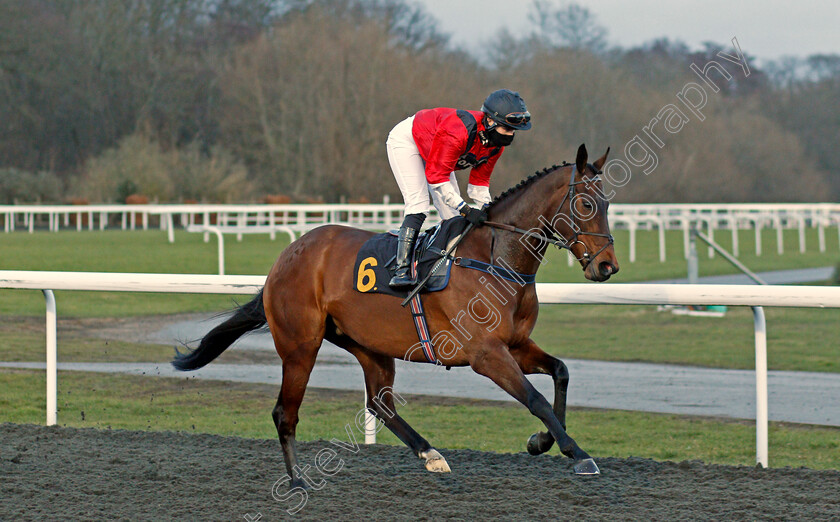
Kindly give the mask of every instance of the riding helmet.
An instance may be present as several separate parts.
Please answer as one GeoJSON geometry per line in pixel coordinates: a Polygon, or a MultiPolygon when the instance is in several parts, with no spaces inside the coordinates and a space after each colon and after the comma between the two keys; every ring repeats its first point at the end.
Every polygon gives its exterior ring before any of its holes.
{"type": "Polygon", "coordinates": [[[531,129],[530,116],[525,103],[519,93],[506,89],[501,89],[491,93],[484,102],[481,109],[489,118],[499,124],[518,130],[526,130],[531,129]]]}

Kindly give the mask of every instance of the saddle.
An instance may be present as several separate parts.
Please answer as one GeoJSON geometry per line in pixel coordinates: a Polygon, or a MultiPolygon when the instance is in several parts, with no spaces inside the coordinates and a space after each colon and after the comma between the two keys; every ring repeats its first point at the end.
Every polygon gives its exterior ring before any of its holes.
{"type": "MultiPolygon", "coordinates": [[[[365,242],[359,251],[354,265],[355,289],[363,293],[379,293],[406,298],[412,289],[392,289],[388,284],[396,269],[397,230],[374,236],[365,242]]],[[[420,234],[415,245],[412,264],[412,273],[418,281],[423,280],[449,248],[463,233],[468,223],[463,217],[456,217],[444,221],[420,234]]],[[[441,263],[421,292],[425,293],[443,290],[448,284],[454,256],[441,263]]]]}

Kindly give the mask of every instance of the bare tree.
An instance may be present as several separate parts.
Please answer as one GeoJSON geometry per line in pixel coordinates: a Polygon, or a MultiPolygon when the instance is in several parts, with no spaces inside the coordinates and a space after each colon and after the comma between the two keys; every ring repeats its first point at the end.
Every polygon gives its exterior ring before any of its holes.
{"type": "MultiPolygon", "coordinates": [[[[168,199],[208,197],[217,200],[259,197],[249,190],[253,182],[263,192],[282,192],[300,199],[380,198],[384,194],[399,196],[383,147],[388,132],[396,123],[420,109],[439,106],[478,109],[488,92],[504,86],[522,92],[533,115],[533,130],[520,134],[499,162],[491,190],[497,193],[539,168],[570,158],[579,143],[586,141],[591,150],[611,145],[619,158],[625,144],[638,135],[693,76],[688,64],[704,65],[723,47],[712,43],[697,52],[678,42],[661,39],[630,49],[606,49],[606,32],[584,6],[536,0],[530,15],[537,31],[530,35],[499,34],[487,44],[490,68],[464,52],[450,49],[435,20],[416,4],[395,0],[0,0],[0,168],[11,167],[6,193],[17,193],[44,179],[66,181],[79,172],[86,173],[86,190],[109,199],[130,185],[168,199]]],[[[781,60],[764,68],[750,62],[751,74],[720,82],[723,95],[709,96],[705,121],[691,120],[677,133],[662,133],[664,146],[653,145],[660,164],[650,175],[638,174],[618,192],[617,201],[838,199],[840,180],[826,173],[840,171],[840,154],[836,146],[840,129],[840,57],[819,54],[806,59],[781,60]],[[792,193],[778,166],[794,164],[808,182],[792,193]]]]}
{"type": "Polygon", "coordinates": [[[593,13],[586,8],[576,3],[571,3],[556,9],[550,0],[534,0],[529,16],[530,21],[536,25],[539,30],[538,36],[550,45],[575,49],[584,49],[594,53],[599,53],[605,51],[607,44],[606,39],[607,29],[599,25],[593,13]]]}

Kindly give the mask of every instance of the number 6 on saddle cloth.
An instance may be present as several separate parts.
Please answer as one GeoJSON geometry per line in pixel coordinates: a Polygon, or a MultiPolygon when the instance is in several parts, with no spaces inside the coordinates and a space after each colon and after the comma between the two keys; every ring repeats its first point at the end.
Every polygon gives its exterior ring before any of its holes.
{"type": "MultiPolygon", "coordinates": [[[[356,290],[363,293],[382,293],[398,297],[405,298],[411,290],[393,289],[387,284],[394,272],[398,237],[394,231],[374,236],[363,244],[357,255],[354,267],[356,290]]],[[[464,218],[454,218],[445,221],[421,233],[417,240],[411,265],[412,275],[419,280],[425,277],[447,250],[450,243],[455,241],[462,234],[468,223],[464,218]]],[[[444,289],[449,279],[453,258],[449,257],[432,276],[423,291],[432,292],[444,289]]]]}
{"type": "MultiPolygon", "coordinates": [[[[404,290],[394,289],[387,285],[395,270],[396,251],[398,238],[396,231],[377,235],[365,242],[358,252],[354,267],[356,290],[363,293],[381,293],[405,299],[410,293],[412,289],[404,290]]],[[[416,244],[411,265],[412,275],[417,281],[422,281],[463,234],[469,223],[466,219],[458,217],[444,221],[420,234],[416,244]]],[[[491,265],[476,260],[458,258],[458,264],[452,255],[439,264],[423,289],[410,300],[411,310],[418,336],[427,360],[432,363],[438,362],[431,342],[420,295],[426,293],[443,290],[449,282],[452,265],[456,263],[460,266],[490,272],[491,265]]],[[[493,274],[525,284],[533,282],[534,276],[510,272],[502,267],[492,266],[493,274]]]]}

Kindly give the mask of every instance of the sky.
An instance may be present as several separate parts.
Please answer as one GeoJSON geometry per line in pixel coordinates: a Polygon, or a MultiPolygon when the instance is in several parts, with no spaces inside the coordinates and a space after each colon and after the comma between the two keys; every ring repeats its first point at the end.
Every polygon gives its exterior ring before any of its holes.
{"type": "MultiPolygon", "coordinates": [[[[796,1],[764,0],[578,0],[578,4],[585,6],[594,14],[597,22],[608,30],[608,44],[627,48],[664,36],[672,40],[682,40],[692,49],[700,49],[704,41],[727,44],[736,36],[743,51],[761,61],[778,59],[783,56],[803,57],[818,53],[840,53],[840,0],[802,0],[796,1]]],[[[513,34],[528,35],[531,31],[528,15],[532,0],[415,0],[441,22],[441,30],[452,35],[452,43],[473,51],[496,30],[505,27],[513,34]]],[[[569,2],[554,0],[554,5],[559,7],[569,2]]]]}

